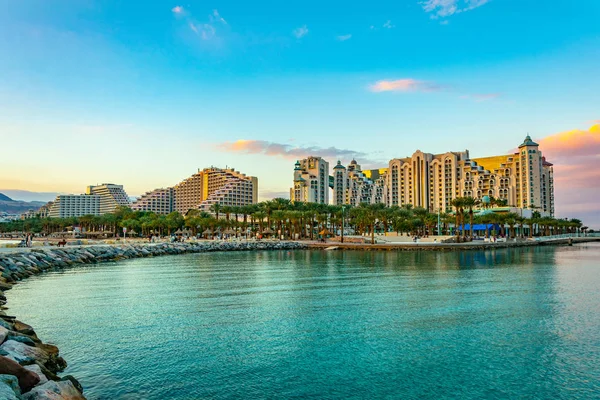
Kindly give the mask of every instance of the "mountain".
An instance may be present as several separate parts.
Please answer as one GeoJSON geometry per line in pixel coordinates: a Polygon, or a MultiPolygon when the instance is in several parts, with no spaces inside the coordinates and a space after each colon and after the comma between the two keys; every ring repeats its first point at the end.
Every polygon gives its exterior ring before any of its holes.
{"type": "Polygon", "coordinates": [[[1,193],[0,194],[0,201],[14,201],[11,198],[1,193]]]}
{"type": "Polygon", "coordinates": [[[19,214],[27,211],[31,209],[36,210],[45,204],[45,202],[35,201],[29,202],[12,200],[11,198],[1,193],[0,194],[0,212],[5,212],[9,214],[19,214]]]}

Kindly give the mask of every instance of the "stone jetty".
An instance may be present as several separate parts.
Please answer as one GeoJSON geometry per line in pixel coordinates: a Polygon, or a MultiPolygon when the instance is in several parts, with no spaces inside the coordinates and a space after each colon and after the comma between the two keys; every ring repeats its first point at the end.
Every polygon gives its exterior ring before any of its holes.
{"type": "Polygon", "coordinates": [[[0,375],[0,399],[21,400],[69,399],[74,400],[85,399],[82,388],[78,381],[72,376],[59,377],[58,374],[66,368],[67,363],[59,354],[59,349],[52,345],[43,343],[37,336],[32,327],[7,314],[5,291],[19,281],[46,271],[94,263],[144,257],[220,251],[249,251],[306,249],[307,245],[297,242],[275,241],[246,241],[234,242],[208,241],[202,242],[144,244],[140,243],[126,243],[114,245],[71,246],[63,248],[49,247],[31,249],[0,254],[0,355],[10,358],[36,373],[40,378],[40,383],[29,392],[21,394],[16,376],[0,375]]]}

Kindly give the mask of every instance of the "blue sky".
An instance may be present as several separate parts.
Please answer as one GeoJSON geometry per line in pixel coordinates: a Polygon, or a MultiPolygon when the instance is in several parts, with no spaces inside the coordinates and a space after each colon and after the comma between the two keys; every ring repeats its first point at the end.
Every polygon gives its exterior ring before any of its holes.
{"type": "MultiPolygon", "coordinates": [[[[473,157],[509,152],[529,133],[537,140],[573,129],[585,132],[600,118],[600,2],[593,0],[570,1],[496,0],[412,0],[353,2],[311,0],[295,3],[275,1],[46,1],[0,0],[0,189],[18,189],[45,192],[83,192],[85,185],[103,182],[123,183],[130,195],[174,184],[199,168],[228,165],[259,178],[262,199],[284,193],[291,184],[293,157],[303,151],[327,154],[333,164],[338,156],[347,162],[355,154],[361,163],[383,167],[390,158],[410,155],[417,149],[430,152],[469,149],[473,157]],[[231,146],[238,140],[251,141],[252,146],[231,146]]],[[[565,200],[565,211],[578,211],[572,200],[565,200]]]]}

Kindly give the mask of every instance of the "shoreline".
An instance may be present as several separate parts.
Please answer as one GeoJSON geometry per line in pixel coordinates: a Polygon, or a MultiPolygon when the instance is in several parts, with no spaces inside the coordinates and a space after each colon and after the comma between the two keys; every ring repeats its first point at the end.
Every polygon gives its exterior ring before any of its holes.
{"type": "Polygon", "coordinates": [[[474,251],[472,250],[481,251],[498,249],[527,247],[546,246],[569,245],[571,240],[573,244],[593,242],[600,242],[600,237],[575,237],[573,238],[565,238],[535,241],[531,240],[508,242],[485,243],[481,242],[453,243],[433,243],[429,242],[423,243],[381,243],[369,244],[363,243],[317,242],[312,242],[308,243],[309,249],[322,250],[344,250],[367,251],[474,251]]]}

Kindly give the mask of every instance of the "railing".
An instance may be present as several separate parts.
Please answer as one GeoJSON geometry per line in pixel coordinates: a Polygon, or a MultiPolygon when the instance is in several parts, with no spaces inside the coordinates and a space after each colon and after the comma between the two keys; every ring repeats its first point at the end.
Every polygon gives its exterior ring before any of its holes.
{"type": "Polygon", "coordinates": [[[550,240],[563,239],[573,238],[588,237],[600,237],[600,233],[570,233],[568,234],[562,234],[546,236],[536,237],[535,236],[535,240],[542,241],[550,240]]]}

